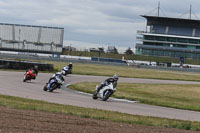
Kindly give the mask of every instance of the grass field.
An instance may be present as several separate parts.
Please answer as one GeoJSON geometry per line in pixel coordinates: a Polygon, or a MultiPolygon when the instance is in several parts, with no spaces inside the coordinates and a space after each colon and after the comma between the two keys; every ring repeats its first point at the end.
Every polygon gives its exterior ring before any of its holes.
{"type": "MultiPolygon", "coordinates": [[[[101,57],[104,58],[109,58],[122,59],[123,57],[127,60],[137,60],[157,62],[167,62],[180,63],[180,58],[178,57],[179,58],[171,57],[166,57],[150,56],[133,55],[120,54],[116,54],[108,53],[110,54],[105,53],[101,53],[101,57]]],[[[99,57],[99,53],[97,52],[78,51],[71,51],[63,50],[63,54],[75,56],[80,56],[95,57],[99,57]]],[[[189,59],[185,58],[184,61],[185,64],[198,64],[199,66],[200,62],[199,60],[192,59],[189,59]]]]}
{"type": "MultiPolygon", "coordinates": [[[[148,69],[136,68],[125,66],[119,66],[103,65],[97,64],[77,63],[73,63],[73,74],[89,75],[108,76],[112,76],[115,74],[116,74],[120,77],[139,78],[155,79],[172,80],[176,80],[195,81],[200,81],[200,73],[183,72],[177,71],[169,71],[152,69],[148,69]]],[[[69,64],[69,62],[48,61],[41,60],[30,60],[32,61],[53,64],[54,66],[54,71],[51,73],[54,73],[61,70],[63,67],[69,64]]]]}
{"type": "MultiPolygon", "coordinates": [[[[124,83],[118,83],[118,85],[116,93],[114,93],[113,97],[125,99],[134,100],[138,101],[142,103],[156,105],[175,108],[184,109],[189,110],[200,111],[200,85],[186,85],[166,84],[144,84],[128,83],[130,84],[124,83]]],[[[86,82],[82,83],[75,84],[68,86],[68,87],[72,89],[89,93],[94,93],[95,89],[94,91],[95,86],[100,83],[91,83],[86,82]]]]}
{"type": "MultiPolygon", "coordinates": [[[[187,72],[167,71],[156,70],[150,69],[144,69],[122,66],[115,66],[103,65],[91,64],[77,63],[73,63],[73,74],[92,75],[111,76],[112,76],[115,74],[116,74],[120,77],[125,77],[144,78],[154,79],[175,80],[181,80],[196,81],[200,81],[200,74],[191,73],[187,72]]],[[[54,64],[54,68],[56,71],[60,71],[62,68],[64,66],[68,64],[68,62],[56,62],[46,61],[46,63],[54,64]]]]}
{"type": "Polygon", "coordinates": [[[36,100],[32,100],[23,98],[8,96],[0,95],[0,106],[5,106],[5,107],[21,109],[32,110],[44,111],[51,112],[61,113],[69,115],[74,115],[89,118],[99,119],[106,120],[110,120],[116,122],[122,122],[132,124],[144,125],[151,126],[158,126],[165,127],[182,129],[189,130],[196,130],[200,131],[200,122],[185,121],[177,120],[166,119],[162,118],[150,117],[142,116],[132,115],[116,112],[106,111],[94,109],[85,108],[79,107],[62,105],[58,104],[54,104],[42,101],[36,100]]]}

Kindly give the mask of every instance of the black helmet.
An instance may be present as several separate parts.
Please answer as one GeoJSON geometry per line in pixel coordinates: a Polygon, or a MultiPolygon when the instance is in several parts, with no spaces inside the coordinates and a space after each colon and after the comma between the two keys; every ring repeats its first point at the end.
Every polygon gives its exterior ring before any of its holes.
{"type": "Polygon", "coordinates": [[[116,82],[118,80],[118,76],[115,74],[113,77],[113,78],[116,82]]]}

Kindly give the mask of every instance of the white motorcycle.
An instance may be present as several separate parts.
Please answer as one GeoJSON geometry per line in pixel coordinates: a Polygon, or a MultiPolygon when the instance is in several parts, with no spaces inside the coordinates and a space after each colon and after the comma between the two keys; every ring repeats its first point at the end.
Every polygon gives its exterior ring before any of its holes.
{"type": "Polygon", "coordinates": [[[69,75],[67,74],[71,74],[71,68],[70,70],[68,66],[64,66],[66,67],[63,67],[62,72],[64,76],[69,75]]]}
{"type": "MultiPolygon", "coordinates": [[[[104,86],[97,94],[96,91],[93,95],[93,99],[95,99],[99,98],[103,100],[104,101],[105,101],[116,91],[116,87],[115,89],[112,83],[108,84],[110,85],[104,86]]],[[[98,85],[96,86],[96,90],[97,92],[98,85]]]]}

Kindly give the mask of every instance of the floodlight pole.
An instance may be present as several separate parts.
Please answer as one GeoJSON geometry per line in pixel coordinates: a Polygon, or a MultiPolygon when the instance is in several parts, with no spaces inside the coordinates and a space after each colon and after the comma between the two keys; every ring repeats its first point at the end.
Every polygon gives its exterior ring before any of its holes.
{"type": "Polygon", "coordinates": [[[191,20],[192,7],[191,3],[190,6],[190,16],[189,16],[191,20]]]}
{"type": "Polygon", "coordinates": [[[160,1],[158,4],[158,16],[159,18],[160,6],[160,1]]]}
{"type": "Polygon", "coordinates": [[[100,61],[101,51],[100,47],[99,49],[98,47],[98,55],[99,53],[98,57],[98,61],[100,61]]]}
{"type": "Polygon", "coordinates": [[[70,42],[69,54],[71,55],[72,47],[71,49],[71,44],[70,42]]]}

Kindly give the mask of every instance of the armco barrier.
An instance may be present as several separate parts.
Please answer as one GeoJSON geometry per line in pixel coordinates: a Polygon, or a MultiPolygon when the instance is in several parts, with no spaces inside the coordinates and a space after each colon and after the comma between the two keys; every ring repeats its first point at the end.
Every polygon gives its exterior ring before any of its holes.
{"type": "Polygon", "coordinates": [[[191,72],[196,72],[200,73],[200,69],[198,68],[185,68],[171,67],[156,66],[144,65],[134,65],[135,68],[139,68],[152,69],[161,70],[176,71],[191,72]]]}
{"type": "Polygon", "coordinates": [[[109,62],[105,62],[96,60],[97,61],[92,60],[76,59],[61,58],[57,58],[43,57],[26,56],[18,55],[4,54],[0,54],[1,59],[2,58],[6,58],[17,59],[15,60],[19,59],[22,60],[20,59],[33,60],[37,60],[41,61],[42,60],[53,61],[57,61],[66,62],[66,64],[67,66],[69,62],[83,63],[90,64],[100,64],[107,65],[122,66],[127,66],[127,64],[125,63],[109,62]]]}
{"type": "Polygon", "coordinates": [[[94,61],[108,62],[122,63],[125,63],[123,61],[119,59],[107,58],[102,58],[92,57],[91,60],[94,61]]]}
{"type": "Polygon", "coordinates": [[[38,70],[43,71],[53,71],[53,64],[40,63],[34,62],[23,61],[7,60],[0,60],[0,66],[1,66],[0,68],[9,69],[21,70],[25,70],[30,68],[36,65],[38,66],[38,70]]]}

